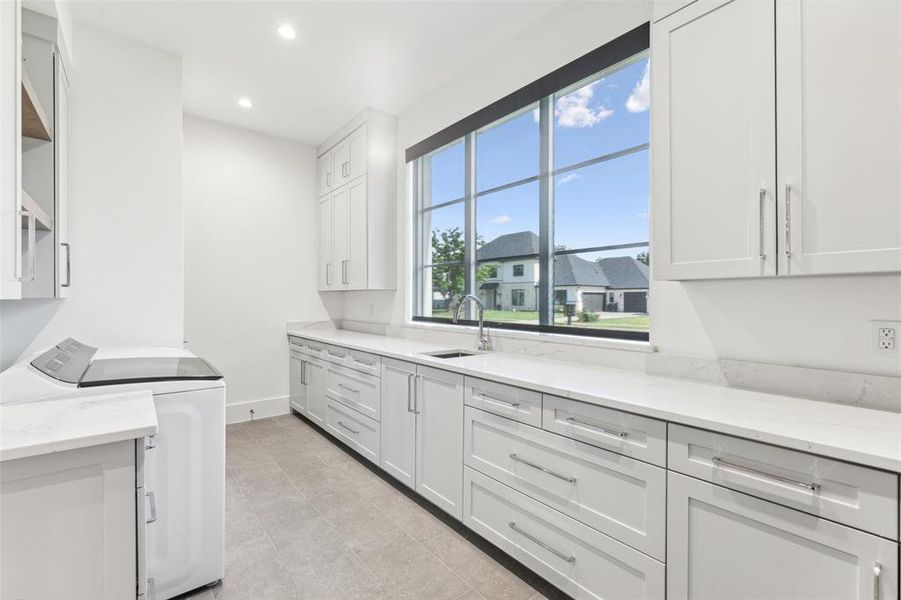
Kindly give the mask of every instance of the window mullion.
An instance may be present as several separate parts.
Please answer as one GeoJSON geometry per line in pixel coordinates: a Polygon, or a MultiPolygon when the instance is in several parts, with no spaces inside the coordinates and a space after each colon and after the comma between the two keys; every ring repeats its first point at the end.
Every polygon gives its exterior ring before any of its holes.
{"type": "Polygon", "coordinates": [[[539,175],[539,288],[538,292],[539,324],[544,325],[553,325],[554,296],[553,273],[554,228],[553,177],[553,97],[549,96],[542,99],[539,104],[539,128],[540,132],[539,175]]]}
{"type": "MultiPolygon", "coordinates": [[[[469,133],[464,138],[464,174],[465,194],[464,198],[465,224],[465,243],[464,250],[465,280],[464,293],[476,295],[476,264],[477,252],[476,235],[476,142],[474,133],[469,133]]],[[[467,303],[465,315],[466,319],[473,320],[475,313],[474,308],[471,303],[467,303]]]]}

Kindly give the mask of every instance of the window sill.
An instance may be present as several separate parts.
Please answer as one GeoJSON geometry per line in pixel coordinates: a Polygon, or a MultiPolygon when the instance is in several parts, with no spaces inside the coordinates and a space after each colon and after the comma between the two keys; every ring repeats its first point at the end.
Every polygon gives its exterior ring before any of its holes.
{"type": "MultiPolygon", "coordinates": [[[[645,353],[654,353],[657,349],[650,342],[574,335],[555,333],[511,330],[512,329],[499,329],[486,326],[492,338],[523,340],[535,342],[544,342],[596,348],[645,353]]],[[[477,327],[468,325],[456,325],[407,320],[404,327],[419,329],[452,333],[477,335],[477,327]]]]}

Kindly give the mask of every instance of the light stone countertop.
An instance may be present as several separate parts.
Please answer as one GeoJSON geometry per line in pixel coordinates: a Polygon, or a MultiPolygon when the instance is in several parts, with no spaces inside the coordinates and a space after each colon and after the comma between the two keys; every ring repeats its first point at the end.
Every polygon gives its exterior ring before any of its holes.
{"type": "Polygon", "coordinates": [[[150,391],[105,394],[39,401],[27,403],[0,406],[0,462],[138,438],[158,432],[158,423],[153,397],[150,391]]]}
{"type": "Polygon", "coordinates": [[[653,375],[640,372],[498,352],[492,352],[454,359],[440,359],[424,355],[428,352],[457,349],[413,340],[318,327],[288,327],[288,335],[304,338],[508,384],[685,425],[707,429],[886,470],[901,474],[901,413],[897,413],[746,390],[653,375]]]}

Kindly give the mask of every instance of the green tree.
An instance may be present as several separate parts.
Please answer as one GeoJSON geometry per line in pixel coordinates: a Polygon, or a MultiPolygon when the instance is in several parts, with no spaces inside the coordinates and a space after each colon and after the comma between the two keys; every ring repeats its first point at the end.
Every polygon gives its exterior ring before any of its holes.
{"type": "Polygon", "coordinates": [[[636,260],[645,264],[646,265],[650,266],[650,254],[647,250],[636,254],[636,260]]]}
{"type": "MultiPolygon", "coordinates": [[[[464,262],[465,243],[464,234],[458,226],[441,231],[433,230],[431,235],[432,257],[432,264],[439,265],[432,268],[432,286],[433,292],[438,292],[444,298],[445,308],[449,308],[454,298],[465,293],[465,265],[440,265],[444,263],[464,262]]],[[[477,282],[492,276],[492,265],[485,264],[479,266],[477,272],[477,282]]],[[[477,248],[485,244],[480,235],[476,241],[477,248]]]]}

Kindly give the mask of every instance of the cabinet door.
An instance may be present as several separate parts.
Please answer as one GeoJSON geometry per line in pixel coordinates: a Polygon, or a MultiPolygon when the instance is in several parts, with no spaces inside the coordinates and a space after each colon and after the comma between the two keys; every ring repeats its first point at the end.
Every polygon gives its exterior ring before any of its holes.
{"type": "Polygon", "coordinates": [[[699,0],[653,25],[652,95],[653,101],[654,277],[674,280],[772,275],[776,274],[775,217],[775,35],[773,3],[759,0],[699,0]]]}
{"type": "Polygon", "coordinates": [[[332,193],[331,198],[333,209],[332,215],[333,220],[332,227],[333,235],[332,252],[333,266],[331,270],[331,289],[346,289],[348,285],[348,272],[350,237],[350,221],[349,190],[346,185],[332,193]]]}
{"type": "Polygon", "coordinates": [[[306,359],[300,354],[296,352],[291,352],[290,365],[290,407],[302,414],[307,415],[308,397],[307,399],[308,388],[306,384],[306,359]]]}
{"type": "Polygon", "coordinates": [[[901,271],[901,76],[901,2],[870,0],[780,0],[777,4],[778,142],[780,211],[780,272],[788,274],[814,274],[901,271]]]}
{"type": "Polygon", "coordinates": [[[347,254],[346,261],[342,266],[347,289],[367,289],[368,243],[368,208],[367,177],[362,177],[350,183],[347,187],[347,254]]]}
{"type": "Polygon", "coordinates": [[[22,233],[20,212],[22,207],[20,169],[21,165],[21,90],[18,84],[10,84],[20,80],[21,66],[21,8],[19,0],[8,2],[0,2],[0,80],[11,83],[0,87],[0,299],[19,299],[22,295],[22,233]]]}
{"type": "Polygon", "coordinates": [[[368,154],[368,127],[364,125],[351,134],[348,141],[348,164],[347,169],[348,175],[348,179],[352,181],[366,174],[367,170],[368,154]]]}
{"type": "Polygon", "coordinates": [[[69,83],[61,57],[56,52],[54,64],[56,71],[56,97],[54,127],[54,147],[56,155],[56,208],[54,222],[54,229],[57,241],[56,260],[57,269],[56,286],[56,296],[62,298],[67,297],[72,280],[71,247],[69,236],[69,116],[68,99],[69,83]]]}
{"type": "Polygon", "coordinates": [[[350,149],[349,138],[341,142],[332,150],[333,158],[334,188],[340,187],[350,181],[349,163],[350,153],[350,149]]]}
{"type": "Polygon", "coordinates": [[[136,501],[145,501],[136,495],[135,442],[129,440],[4,462],[0,480],[0,549],[0,597],[51,600],[82,598],[114,600],[135,597],[137,576],[136,501]]]}
{"type": "Polygon", "coordinates": [[[419,365],[418,370],[415,409],[417,414],[416,437],[416,490],[421,495],[458,519],[462,519],[463,431],[463,415],[464,395],[463,376],[419,365]]]}
{"type": "Polygon", "coordinates": [[[668,478],[667,551],[667,597],[671,599],[714,600],[781,600],[785,599],[850,600],[892,599],[898,597],[898,545],[894,542],[705,482],[670,472],[668,478]]]}
{"type": "Polygon", "coordinates": [[[319,206],[320,231],[319,250],[319,266],[318,273],[320,290],[330,290],[335,288],[335,274],[333,250],[334,227],[333,218],[333,198],[330,194],[321,200],[319,206]]]}
{"type": "Polygon", "coordinates": [[[305,374],[307,401],[307,409],[306,416],[319,425],[325,428],[326,410],[326,399],[325,395],[326,385],[326,369],[325,364],[319,361],[306,359],[305,374]]]}
{"type": "Polygon", "coordinates": [[[335,182],[333,168],[333,154],[330,150],[318,158],[318,177],[319,197],[324,196],[328,194],[334,186],[335,182]]]}
{"type": "Polygon", "coordinates": [[[415,447],[416,417],[413,405],[413,389],[416,371],[415,365],[387,359],[383,359],[381,370],[381,442],[380,465],[383,469],[409,487],[415,488],[415,447]]]}

